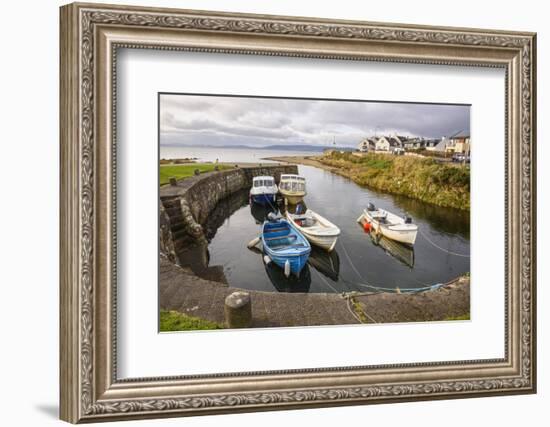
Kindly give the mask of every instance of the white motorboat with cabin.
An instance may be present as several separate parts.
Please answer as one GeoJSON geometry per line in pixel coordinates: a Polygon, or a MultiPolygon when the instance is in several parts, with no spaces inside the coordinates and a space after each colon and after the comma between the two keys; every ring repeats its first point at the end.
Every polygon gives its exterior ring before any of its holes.
{"type": "Polygon", "coordinates": [[[311,244],[318,246],[329,252],[333,251],[340,233],[340,229],[328,220],[312,210],[308,209],[302,214],[299,210],[303,205],[297,205],[297,213],[290,213],[287,209],[286,213],[286,217],[293,222],[296,228],[308,239],[311,244]]]}
{"type": "Polygon", "coordinates": [[[258,176],[253,178],[252,187],[249,194],[252,202],[262,205],[274,206],[276,201],[276,195],[278,191],[278,187],[275,183],[274,177],[270,176],[258,176]]]}
{"type": "Polygon", "coordinates": [[[412,223],[411,217],[402,217],[380,208],[376,208],[374,204],[369,202],[368,207],[364,210],[362,215],[358,218],[358,222],[366,222],[368,225],[364,227],[372,228],[373,231],[393,240],[410,245],[414,245],[418,230],[418,226],[412,223]]]}
{"type": "Polygon", "coordinates": [[[299,203],[307,193],[306,192],[306,181],[304,177],[294,174],[282,174],[279,185],[279,191],[285,200],[285,202],[290,204],[295,205],[299,203]]]}

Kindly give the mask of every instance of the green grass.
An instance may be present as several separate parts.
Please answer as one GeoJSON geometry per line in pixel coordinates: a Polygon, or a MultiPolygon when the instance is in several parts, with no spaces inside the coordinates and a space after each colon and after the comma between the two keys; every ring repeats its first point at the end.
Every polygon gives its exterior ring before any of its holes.
{"type": "Polygon", "coordinates": [[[175,311],[160,310],[160,332],[192,330],[206,330],[223,329],[222,325],[196,317],[191,316],[175,311]]]}
{"type": "Polygon", "coordinates": [[[453,316],[447,317],[443,320],[447,321],[451,321],[466,320],[470,320],[470,313],[459,316],[453,316]]]}
{"type": "MultiPolygon", "coordinates": [[[[201,173],[213,171],[216,165],[212,163],[191,163],[193,164],[175,165],[161,165],[159,177],[161,186],[169,183],[170,178],[182,179],[187,178],[194,175],[194,170],[199,169],[201,173]]],[[[229,169],[231,166],[218,164],[219,170],[229,169]]]]}
{"type": "Polygon", "coordinates": [[[370,153],[363,157],[355,156],[350,153],[333,153],[328,155],[324,155],[319,161],[324,164],[337,168],[356,183],[389,193],[403,195],[440,206],[449,207],[465,210],[470,210],[470,167],[441,163],[429,158],[421,158],[409,156],[398,156],[387,154],[370,153]]]}

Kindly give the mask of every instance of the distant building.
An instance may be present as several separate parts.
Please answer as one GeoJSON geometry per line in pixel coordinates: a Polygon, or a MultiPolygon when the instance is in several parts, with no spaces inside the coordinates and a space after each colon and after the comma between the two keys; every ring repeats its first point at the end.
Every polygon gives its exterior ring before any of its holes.
{"type": "Polygon", "coordinates": [[[377,139],[375,147],[376,151],[390,151],[392,144],[395,145],[395,141],[392,140],[390,143],[391,138],[389,137],[382,136],[377,139]]]}
{"type": "Polygon", "coordinates": [[[374,151],[376,148],[376,143],[374,139],[375,138],[365,138],[358,144],[357,149],[358,151],[363,152],[374,151]]]}
{"type": "Polygon", "coordinates": [[[403,148],[407,150],[416,150],[425,149],[426,147],[427,140],[424,138],[418,137],[414,137],[416,138],[409,138],[403,142],[403,148]]]}
{"type": "Polygon", "coordinates": [[[464,154],[468,156],[470,156],[470,135],[464,134],[460,134],[452,137],[451,139],[453,146],[454,150],[454,153],[459,153],[464,154]]]}
{"type": "Polygon", "coordinates": [[[444,137],[441,139],[440,143],[435,146],[433,150],[449,153],[457,153],[464,154],[468,156],[470,155],[470,136],[466,134],[460,133],[452,136],[448,138],[444,137]]]}
{"type": "Polygon", "coordinates": [[[448,138],[444,137],[440,139],[430,139],[426,140],[426,144],[425,149],[429,151],[436,151],[445,152],[448,142],[448,138]]]}

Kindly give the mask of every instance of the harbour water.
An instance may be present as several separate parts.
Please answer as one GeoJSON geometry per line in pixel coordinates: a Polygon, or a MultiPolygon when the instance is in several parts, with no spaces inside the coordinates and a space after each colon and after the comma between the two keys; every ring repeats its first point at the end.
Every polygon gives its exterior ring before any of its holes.
{"type": "MultiPolygon", "coordinates": [[[[247,242],[258,236],[266,211],[258,206],[249,204],[247,191],[236,193],[218,205],[205,226],[209,243],[207,248],[193,248],[179,255],[180,261],[205,278],[222,281],[236,287],[266,291],[295,292],[323,292],[370,291],[373,286],[391,289],[419,288],[449,281],[470,271],[470,223],[469,212],[439,207],[404,197],[385,194],[360,186],[345,178],[315,167],[299,165],[299,173],[307,178],[307,193],[305,200],[308,207],[326,217],[342,230],[335,250],[330,254],[314,248],[309,261],[300,278],[286,279],[279,267],[263,264],[261,248],[247,249],[247,242]],[[419,227],[419,233],[413,249],[385,239],[378,240],[364,231],[356,221],[368,202],[403,216],[408,214],[419,227]]],[[[258,151],[252,156],[244,150],[230,150],[233,161],[259,161],[263,156],[291,155],[299,153],[258,151]]],[[[192,156],[209,161],[215,153],[206,151],[192,156]]],[[[186,154],[171,157],[190,157],[188,150],[186,154]]]]}
{"type": "Polygon", "coordinates": [[[200,162],[215,162],[217,159],[219,162],[234,163],[248,162],[253,163],[263,162],[264,163],[274,163],[264,158],[268,157],[274,157],[288,155],[304,156],[313,155],[321,155],[319,151],[314,152],[308,151],[286,151],[263,149],[227,148],[204,147],[164,146],[160,146],[160,159],[189,158],[195,158],[200,162]]]}

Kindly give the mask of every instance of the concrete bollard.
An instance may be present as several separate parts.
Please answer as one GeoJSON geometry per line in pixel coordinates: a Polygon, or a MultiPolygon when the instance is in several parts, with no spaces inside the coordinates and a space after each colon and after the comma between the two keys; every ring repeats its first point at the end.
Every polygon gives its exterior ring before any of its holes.
{"type": "Polygon", "coordinates": [[[226,297],[224,308],[226,326],[229,328],[243,328],[250,327],[252,322],[252,314],[250,293],[242,291],[236,291],[226,297]]]}
{"type": "Polygon", "coordinates": [[[173,186],[177,186],[177,182],[176,178],[170,178],[169,181],[170,185],[173,186]]]}

